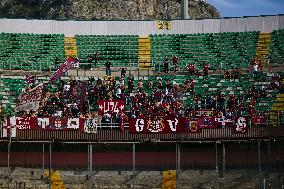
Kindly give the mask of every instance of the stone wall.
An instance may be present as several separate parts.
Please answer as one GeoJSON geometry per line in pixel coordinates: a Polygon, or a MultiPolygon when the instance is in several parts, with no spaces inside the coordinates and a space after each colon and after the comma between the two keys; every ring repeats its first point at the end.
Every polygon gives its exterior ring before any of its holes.
{"type": "MultiPolygon", "coordinates": [[[[162,187],[162,171],[137,171],[134,182],[133,181],[133,171],[94,171],[91,177],[89,176],[87,171],[80,171],[76,170],[72,171],[60,170],[61,177],[67,189],[85,189],[92,184],[92,188],[129,188],[133,187],[133,183],[135,184],[135,188],[150,188],[157,189],[162,187]]],[[[7,168],[0,168],[0,189],[9,188],[24,188],[29,189],[48,188],[48,179],[42,176],[42,169],[20,168],[16,168],[10,171],[10,176],[8,174],[9,172],[7,168]],[[10,177],[10,184],[8,181],[8,177],[10,177]]],[[[260,188],[260,184],[259,175],[257,170],[227,170],[223,177],[218,179],[220,189],[230,188],[234,189],[255,188],[260,188]]],[[[216,188],[216,174],[215,170],[182,170],[179,175],[179,182],[180,188],[188,189],[207,188],[216,188]]],[[[271,173],[262,175],[266,178],[266,188],[281,188],[284,183],[284,173],[271,173]]]]}

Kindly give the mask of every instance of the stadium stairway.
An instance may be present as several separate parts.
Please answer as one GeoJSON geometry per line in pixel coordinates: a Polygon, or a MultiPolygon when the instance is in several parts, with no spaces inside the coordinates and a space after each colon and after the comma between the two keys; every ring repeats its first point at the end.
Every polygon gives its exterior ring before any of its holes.
{"type": "MultiPolygon", "coordinates": [[[[52,184],[51,188],[54,189],[66,189],[66,188],[63,181],[61,177],[60,171],[56,170],[55,170],[51,172],[50,179],[52,184]]],[[[49,177],[49,173],[47,169],[45,172],[45,176],[48,177],[49,177]]]]}
{"type": "MultiPolygon", "coordinates": [[[[279,114],[278,116],[278,111],[284,111],[284,92],[280,92],[282,93],[277,94],[276,98],[272,106],[272,110],[274,110],[274,112],[270,112],[269,116],[270,118],[270,123],[273,125],[277,125],[279,114]]],[[[284,78],[282,81],[282,86],[284,83],[284,78]]]]}
{"type": "Polygon", "coordinates": [[[77,49],[76,38],[74,37],[65,37],[64,40],[64,44],[65,56],[68,57],[73,57],[77,58],[78,53],[77,49]]]}
{"type": "Polygon", "coordinates": [[[144,69],[150,69],[151,65],[151,44],[150,37],[139,37],[138,40],[138,52],[139,68],[144,69]]]}
{"type": "Polygon", "coordinates": [[[270,43],[271,35],[270,33],[259,33],[259,36],[257,46],[256,55],[256,59],[261,60],[262,60],[262,61],[264,65],[262,66],[266,66],[267,64],[267,63],[269,52],[270,43]]]}
{"type": "Polygon", "coordinates": [[[283,111],[284,109],[284,93],[279,93],[281,94],[278,94],[276,99],[272,107],[272,110],[276,110],[283,111]]]}

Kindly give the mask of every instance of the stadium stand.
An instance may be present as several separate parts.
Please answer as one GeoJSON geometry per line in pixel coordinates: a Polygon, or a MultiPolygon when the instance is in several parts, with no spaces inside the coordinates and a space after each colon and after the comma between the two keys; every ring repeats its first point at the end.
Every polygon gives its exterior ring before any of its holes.
{"type": "Polygon", "coordinates": [[[226,69],[247,68],[252,57],[254,57],[256,53],[256,47],[258,39],[259,32],[225,32],[227,33],[189,34],[158,35],[151,35],[151,57],[154,62],[162,61],[165,56],[170,56],[177,55],[181,59],[179,62],[181,68],[185,68],[190,63],[194,64],[200,70],[206,63],[210,64],[212,69],[226,69]]]}
{"type": "Polygon", "coordinates": [[[271,64],[278,64],[283,65],[284,57],[283,52],[284,48],[283,41],[284,34],[284,30],[283,29],[281,30],[277,30],[272,32],[271,35],[271,41],[269,50],[270,54],[270,58],[271,64]]]}
{"type": "Polygon", "coordinates": [[[284,16],[279,16],[219,19],[158,21],[92,21],[88,22],[72,21],[27,21],[29,27],[19,28],[21,20],[1,20],[0,49],[0,156],[0,188],[47,188],[47,182],[50,188],[167,188],[164,181],[173,178],[176,188],[280,188],[283,183],[283,141],[284,123],[283,20],[284,16]],[[106,62],[111,62],[111,73],[105,73],[106,62]],[[23,169],[18,167],[35,167],[32,169],[23,169]],[[159,28],[159,24],[171,26],[159,28]],[[177,68],[173,61],[177,60],[177,68]]]}
{"type": "Polygon", "coordinates": [[[0,55],[0,65],[2,69],[17,70],[45,70],[49,71],[55,69],[52,68],[55,57],[59,58],[60,62],[63,62],[65,58],[64,51],[64,36],[59,34],[38,34],[4,33],[0,33],[0,41],[1,46],[0,55]]]}
{"type": "Polygon", "coordinates": [[[112,64],[112,66],[117,67],[129,67],[130,64],[137,64],[138,60],[138,36],[134,35],[89,35],[91,36],[85,35],[78,35],[74,37],[76,37],[78,49],[78,56],[81,61],[87,63],[86,60],[88,55],[93,55],[98,51],[100,60],[97,66],[100,67],[104,66],[104,64],[108,59],[112,64]]]}

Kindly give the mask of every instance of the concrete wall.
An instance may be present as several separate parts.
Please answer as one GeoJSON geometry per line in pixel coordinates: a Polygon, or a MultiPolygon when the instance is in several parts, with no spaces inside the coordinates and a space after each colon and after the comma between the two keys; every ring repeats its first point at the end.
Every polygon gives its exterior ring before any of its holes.
{"type": "Polygon", "coordinates": [[[0,32],[13,33],[27,33],[50,34],[63,34],[67,36],[82,35],[136,35],[145,36],[151,34],[178,34],[186,33],[190,34],[195,33],[205,33],[228,32],[235,32],[254,31],[269,32],[284,28],[284,15],[277,15],[275,16],[247,17],[243,18],[208,19],[198,20],[175,20],[171,21],[171,29],[158,29],[157,25],[158,21],[67,21],[45,20],[36,20],[14,19],[0,19],[0,32]]]}
{"type": "MultiPolygon", "coordinates": [[[[135,183],[135,188],[161,188],[163,180],[162,177],[162,171],[145,171],[137,172],[133,183],[133,172],[131,171],[94,171],[90,178],[87,171],[67,171],[61,170],[60,172],[61,178],[68,189],[82,189],[88,188],[89,183],[94,188],[131,188],[135,183]],[[91,178],[92,181],[88,180],[91,178]]],[[[7,188],[9,183],[10,188],[22,188],[20,187],[15,187],[17,183],[25,183],[25,187],[30,189],[35,188],[35,189],[42,188],[48,188],[48,179],[42,176],[42,169],[17,168],[11,171],[10,176],[12,181],[8,183],[8,168],[0,168],[0,189],[7,188]]],[[[259,175],[257,170],[230,170],[226,171],[222,178],[219,176],[218,181],[220,189],[227,188],[241,189],[248,188],[259,188],[259,175]]],[[[182,170],[179,175],[179,186],[184,189],[203,188],[215,188],[217,183],[215,170],[182,170]]],[[[283,172],[265,174],[265,170],[263,170],[263,175],[266,179],[267,188],[280,188],[283,184],[284,176],[283,172]]]]}

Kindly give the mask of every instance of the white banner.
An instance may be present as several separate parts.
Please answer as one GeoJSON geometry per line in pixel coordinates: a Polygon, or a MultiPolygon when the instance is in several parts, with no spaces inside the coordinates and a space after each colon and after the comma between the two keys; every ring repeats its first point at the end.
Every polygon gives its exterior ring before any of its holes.
{"type": "Polygon", "coordinates": [[[97,119],[85,119],[84,128],[84,132],[89,133],[97,133],[97,119]]]}
{"type": "Polygon", "coordinates": [[[79,118],[69,118],[67,122],[67,128],[70,129],[79,129],[79,118]]]}

